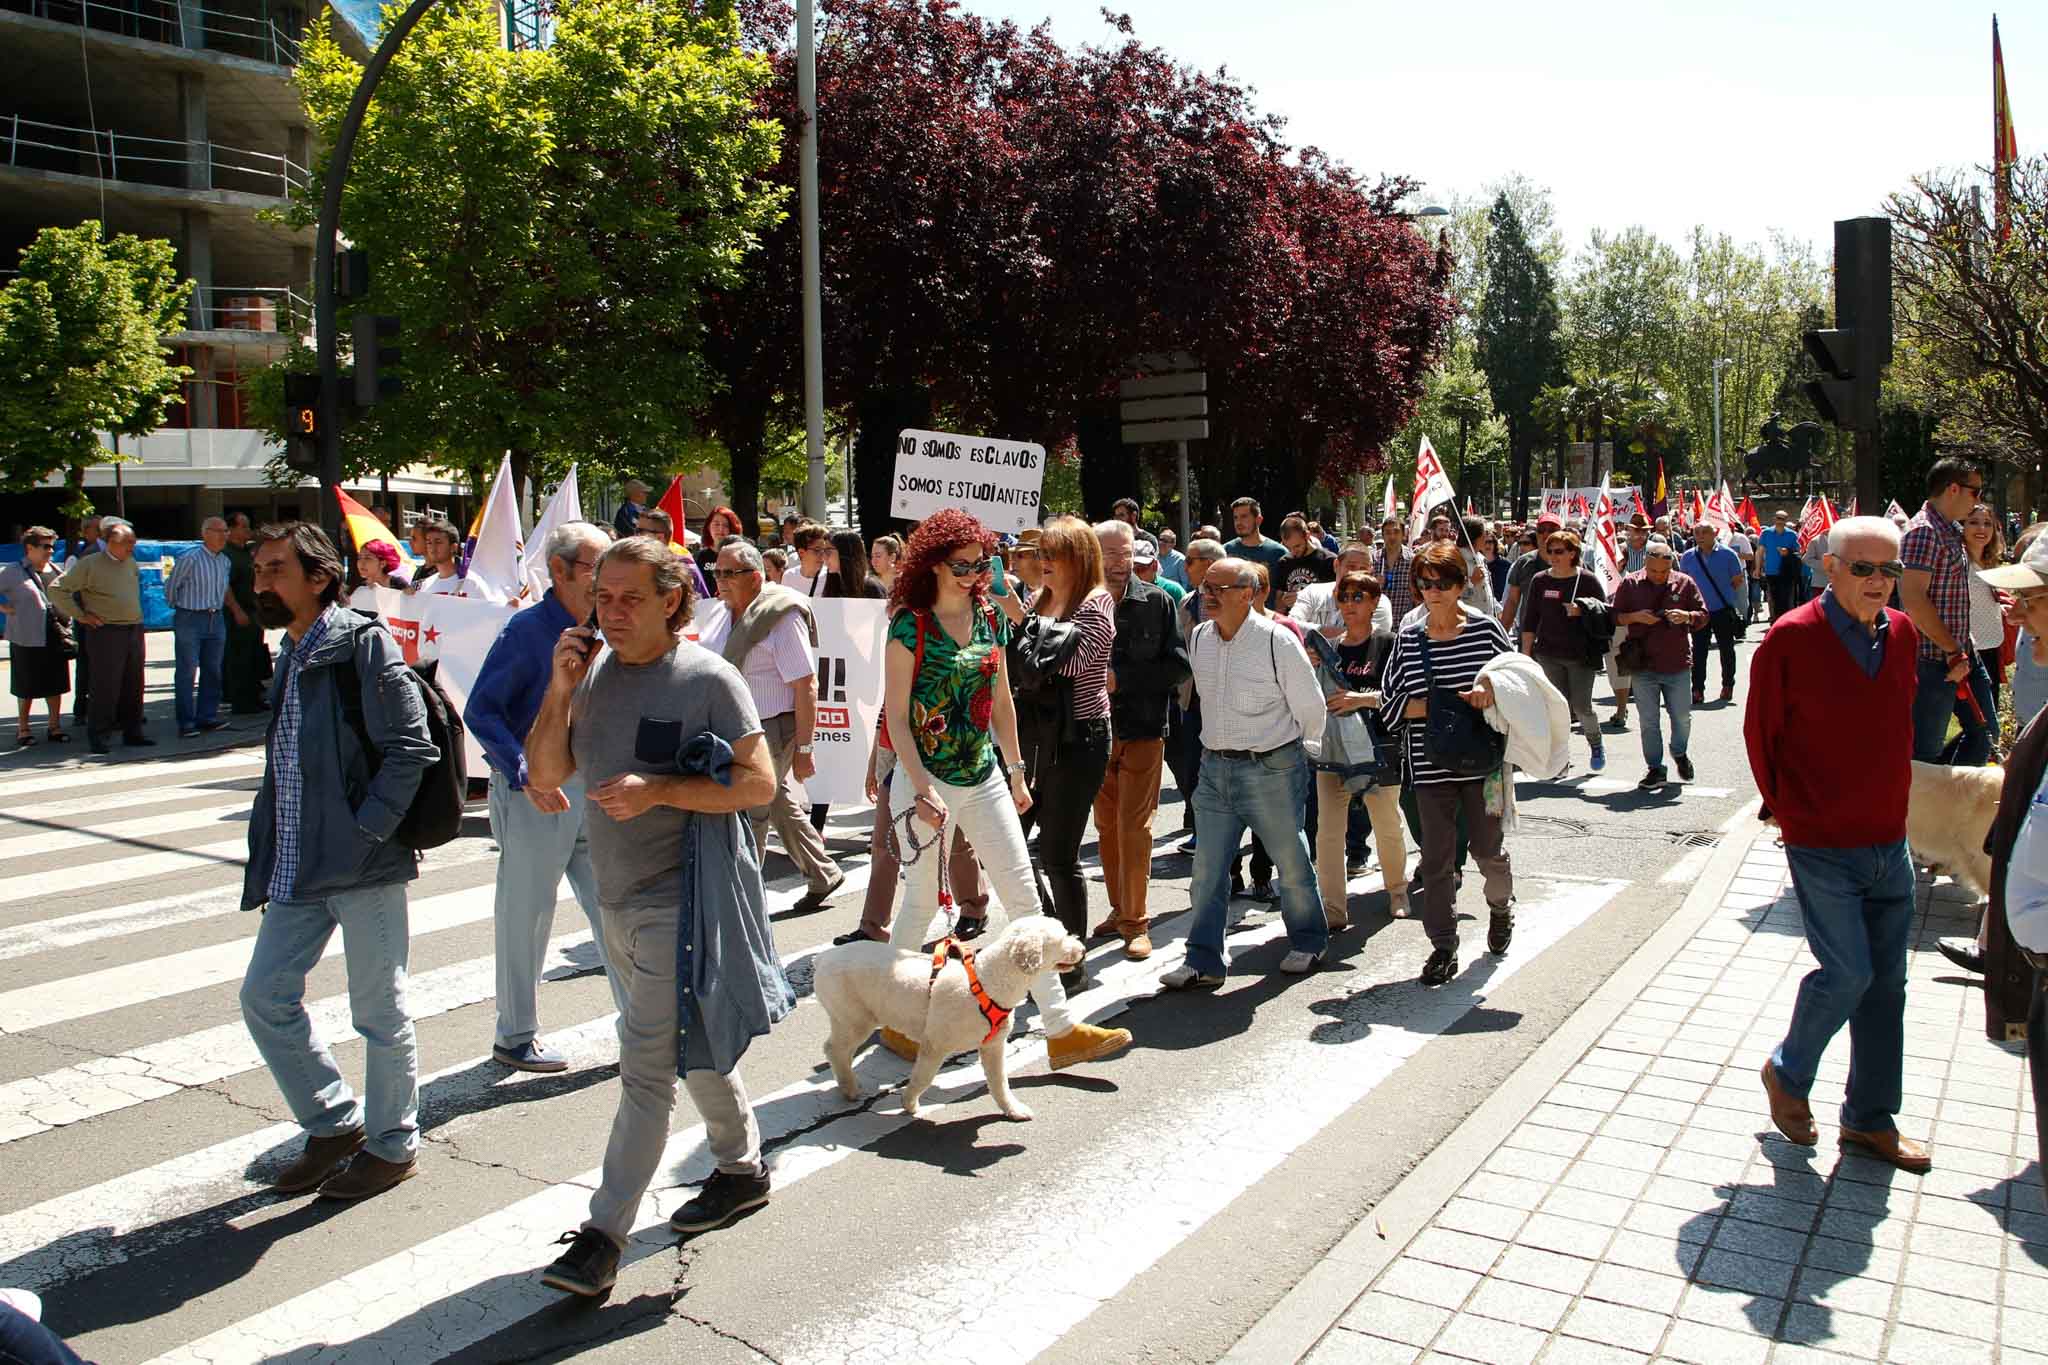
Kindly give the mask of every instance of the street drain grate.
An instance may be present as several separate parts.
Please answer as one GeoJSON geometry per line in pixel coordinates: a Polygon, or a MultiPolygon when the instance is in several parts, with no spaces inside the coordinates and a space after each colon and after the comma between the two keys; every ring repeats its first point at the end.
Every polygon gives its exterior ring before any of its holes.
{"type": "Polygon", "coordinates": [[[1691,832],[1672,832],[1671,837],[1678,847],[1693,849],[1718,847],[1723,837],[1719,832],[1693,831],[1691,832]]]}

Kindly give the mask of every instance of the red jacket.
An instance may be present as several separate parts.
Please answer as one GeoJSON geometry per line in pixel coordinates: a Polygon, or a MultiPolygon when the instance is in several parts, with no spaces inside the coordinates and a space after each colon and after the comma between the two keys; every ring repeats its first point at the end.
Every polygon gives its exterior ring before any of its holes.
{"type": "Polygon", "coordinates": [[[1910,783],[1918,633],[1905,613],[1886,607],[1888,636],[1878,677],[1868,679],[1835,633],[1818,596],[1774,622],[1752,660],[1744,728],[1753,774],[1766,814],[1776,817],[1786,845],[1825,848],[1869,847],[1904,840],[1910,783]]]}

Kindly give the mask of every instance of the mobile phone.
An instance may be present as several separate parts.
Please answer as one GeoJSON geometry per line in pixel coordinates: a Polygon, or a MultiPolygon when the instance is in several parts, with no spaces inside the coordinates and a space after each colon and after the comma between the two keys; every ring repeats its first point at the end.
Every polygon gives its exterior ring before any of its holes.
{"type": "Polygon", "coordinates": [[[594,606],[588,618],[584,623],[584,628],[591,632],[591,636],[585,648],[586,659],[592,656],[602,647],[603,642],[599,631],[598,616],[594,606]]]}
{"type": "Polygon", "coordinates": [[[992,560],[992,568],[993,582],[991,592],[997,596],[1006,596],[1009,591],[1003,558],[999,555],[993,555],[992,560]]]}

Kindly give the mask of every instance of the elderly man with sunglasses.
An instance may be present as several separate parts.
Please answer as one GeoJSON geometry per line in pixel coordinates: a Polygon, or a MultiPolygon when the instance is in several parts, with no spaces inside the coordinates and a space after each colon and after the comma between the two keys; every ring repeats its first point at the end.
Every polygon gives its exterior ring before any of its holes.
{"type": "Polygon", "coordinates": [[[1881,517],[1854,517],[1838,522],[1830,531],[1824,593],[1774,622],[1753,660],[1744,729],[1752,770],[1765,810],[1780,828],[1808,945],[1819,965],[1801,983],[1785,1037],[1761,1070],[1773,1124],[1794,1144],[1815,1145],[1819,1136],[1808,1101],[1825,1049],[1845,1023],[1850,1031],[1850,1065],[1839,1120],[1839,1144],[1912,1172],[1931,1168],[1928,1148],[1896,1130],[1902,1092],[1906,957],[1913,926],[1915,881],[1905,837],[1912,754],[1912,724],[1920,635],[1909,615],[1886,605],[1903,574],[1898,530],[1881,517]]]}
{"type": "Polygon", "coordinates": [[[1912,712],[1914,760],[1942,763],[1950,717],[1961,719],[1965,737],[1952,759],[1961,766],[1981,766],[1991,754],[1991,726],[1957,701],[1956,684],[1968,678],[1975,696],[1990,696],[1989,678],[1978,658],[1969,623],[1969,558],[1959,525],[1983,495],[1984,476],[1968,461],[1952,456],[1937,460],[1929,471],[1927,500],[1906,526],[1899,557],[1906,568],[1899,589],[1899,603],[1919,632],[1918,689],[1912,712]]]}

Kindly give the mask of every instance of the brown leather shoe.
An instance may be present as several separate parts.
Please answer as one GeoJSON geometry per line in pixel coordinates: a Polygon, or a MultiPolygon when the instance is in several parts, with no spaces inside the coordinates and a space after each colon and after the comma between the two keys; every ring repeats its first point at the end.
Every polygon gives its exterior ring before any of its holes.
{"type": "Polygon", "coordinates": [[[1871,1133],[1842,1128],[1838,1141],[1841,1148],[1885,1162],[1910,1173],[1925,1173],[1932,1168],[1931,1151],[1924,1143],[1903,1136],[1895,1130],[1871,1133]]]}
{"type": "Polygon", "coordinates": [[[356,1200],[379,1194],[412,1177],[418,1172],[416,1158],[397,1164],[381,1159],[366,1151],[357,1152],[346,1169],[329,1179],[320,1187],[319,1197],[325,1199],[356,1200]]]}
{"type": "Polygon", "coordinates": [[[1798,1145],[1814,1146],[1818,1139],[1818,1132],[1807,1099],[1792,1096],[1783,1089],[1772,1062],[1766,1060],[1760,1072],[1774,1126],[1789,1140],[1798,1145]]]}
{"type": "Polygon", "coordinates": [[[1150,957],[1153,951],[1153,946],[1148,934],[1141,931],[1126,939],[1124,946],[1125,957],[1130,960],[1144,960],[1150,957]]]}
{"type": "Polygon", "coordinates": [[[324,1137],[308,1135],[302,1154],[273,1181],[273,1189],[284,1194],[300,1193],[318,1186],[346,1164],[365,1143],[365,1131],[360,1128],[336,1135],[324,1137]]]}
{"type": "Polygon", "coordinates": [[[1127,1029],[1107,1029],[1081,1022],[1065,1033],[1048,1040],[1048,1055],[1052,1070],[1058,1070],[1111,1056],[1129,1046],[1133,1036],[1127,1029]]]}
{"type": "Polygon", "coordinates": [[[1116,920],[1113,916],[1097,924],[1089,932],[1087,940],[1091,942],[1120,936],[1120,931],[1116,920]]]}

